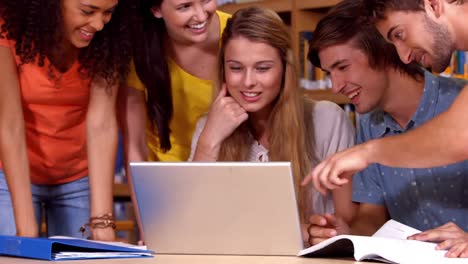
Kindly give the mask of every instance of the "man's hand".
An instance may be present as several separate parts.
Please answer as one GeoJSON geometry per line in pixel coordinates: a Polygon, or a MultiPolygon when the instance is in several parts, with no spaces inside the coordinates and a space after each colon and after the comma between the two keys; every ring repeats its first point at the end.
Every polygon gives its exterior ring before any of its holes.
{"type": "Polygon", "coordinates": [[[314,187],[321,193],[325,195],[328,189],[332,190],[338,188],[347,183],[354,173],[358,172],[366,168],[370,163],[370,151],[366,144],[360,144],[335,154],[329,157],[316,166],[311,173],[306,176],[302,183],[303,186],[311,182],[313,182],[314,187]]]}
{"type": "Polygon", "coordinates": [[[408,237],[408,239],[415,240],[433,242],[439,243],[435,249],[442,250],[449,250],[444,256],[451,258],[468,258],[468,233],[463,230],[454,223],[450,222],[437,228],[425,231],[408,237]]]}
{"type": "Polygon", "coordinates": [[[310,224],[307,231],[309,236],[308,241],[311,246],[319,243],[325,240],[338,235],[346,234],[350,234],[350,228],[346,222],[342,219],[334,215],[328,214],[323,215],[312,215],[309,219],[310,224]]]}

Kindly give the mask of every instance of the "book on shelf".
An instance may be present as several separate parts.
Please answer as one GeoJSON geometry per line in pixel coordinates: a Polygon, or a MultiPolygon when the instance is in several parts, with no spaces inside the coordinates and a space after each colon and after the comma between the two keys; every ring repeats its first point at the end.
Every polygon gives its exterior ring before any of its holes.
{"type": "Polygon", "coordinates": [[[300,77],[304,79],[309,79],[313,78],[312,74],[313,66],[308,59],[309,42],[311,41],[313,36],[313,32],[307,31],[303,31],[299,33],[299,61],[300,73],[300,77]]]}
{"type": "Polygon", "coordinates": [[[443,76],[459,78],[468,79],[468,62],[467,58],[468,52],[456,50],[452,55],[451,60],[449,65],[441,75],[443,76]]]}
{"type": "Polygon", "coordinates": [[[299,33],[299,63],[300,83],[301,87],[311,90],[318,89],[325,89],[331,87],[331,81],[326,75],[321,68],[315,66],[309,61],[308,56],[309,48],[309,44],[313,37],[313,32],[309,31],[303,31],[299,33]]]}
{"type": "Polygon", "coordinates": [[[114,212],[116,223],[121,226],[116,231],[116,236],[122,239],[131,243],[137,243],[139,239],[140,235],[135,216],[133,205],[131,201],[114,201],[114,212]]]}
{"type": "Polygon", "coordinates": [[[435,250],[437,244],[433,243],[411,240],[407,240],[407,237],[420,232],[420,231],[393,220],[389,220],[372,236],[339,235],[326,240],[318,244],[303,250],[297,255],[307,257],[354,257],[355,261],[374,260],[390,263],[436,263],[440,264],[447,263],[467,263],[467,259],[456,259],[443,257],[447,251],[443,250],[435,250]]]}
{"type": "Polygon", "coordinates": [[[350,119],[354,127],[356,128],[359,121],[360,116],[359,113],[357,113],[354,105],[352,104],[345,104],[341,106],[345,112],[350,119]]]}
{"type": "Polygon", "coordinates": [[[34,238],[14,236],[0,236],[0,255],[45,260],[65,260],[88,259],[117,258],[134,258],[151,257],[154,252],[146,249],[146,247],[137,246],[119,242],[107,242],[93,241],[69,237],[34,238]]]}

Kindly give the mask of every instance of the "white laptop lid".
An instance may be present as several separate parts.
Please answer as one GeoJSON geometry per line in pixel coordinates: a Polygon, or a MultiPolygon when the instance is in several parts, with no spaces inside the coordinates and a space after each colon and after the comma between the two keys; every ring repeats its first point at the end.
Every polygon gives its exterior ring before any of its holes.
{"type": "Polygon", "coordinates": [[[177,254],[281,255],[296,255],[303,247],[290,162],[255,163],[251,162],[216,162],[212,163],[190,162],[169,163],[165,162],[146,162],[144,163],[131,163],[130,167],[146,244],[158,253],[177,254]]]}

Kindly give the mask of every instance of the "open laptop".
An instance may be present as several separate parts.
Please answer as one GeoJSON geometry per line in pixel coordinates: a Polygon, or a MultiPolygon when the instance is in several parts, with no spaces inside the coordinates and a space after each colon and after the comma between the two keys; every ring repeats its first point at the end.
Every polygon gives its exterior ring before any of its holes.
{"type": "Polygon", "coordinates": [[[303,246],[290,162],[255,163],[251,162],[179,162],[175,163],[159,162],[145,162],[143,163],[130,163],[131,170],[145,241],[148,248],[162,254],[216,254],[239,255],[297,255],[303,246]]]}

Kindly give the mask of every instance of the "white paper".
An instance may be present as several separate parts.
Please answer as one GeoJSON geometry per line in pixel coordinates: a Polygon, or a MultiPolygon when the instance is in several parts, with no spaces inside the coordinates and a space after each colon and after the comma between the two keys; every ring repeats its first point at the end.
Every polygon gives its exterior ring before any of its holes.
{"type": "Polygon", "coordinates": [[[403,224],[394,220],[389,220],[380,228],[373,235],[373,237],[382,237],[389,238],[402,239],[406,239],[410,236],[422,232],[418,230],[409,226],[403,224]]]}
{"type": "Polygon", "coordinates": [[[143,250],[147,250],[147,246],[142,246],[130,244],[122,242],[116,242],[118,241],[112,242],[104,241],[90,240],[82,239],[74,237],[62,236],[53,236],[48,238],[53,239],[74,239],[78,240],[91,241],[97,243],[105,244],[108,245],[117,246],[135,249],[143,250]]]}
{"type": "Polygon", "coordinates": [[[435,263],[439,264],[452,263],[468,263],[468,259],[454,258],[448,258],[444,257],[446,250],[435,250],[436,244],[432,243],[412,240],[407,240],[407,237],[420,232],[419,230],[410,227],[393,220],[390,220],[385,224],[372,236],[364,236],[340,235],[326,240],[316,245],[300,251],[298,255],[301,256],[309,254],[323,256],[324,253],[328,256],[334,256],[346,254],[353,255],[357,261],[368,259],[385,261],[391,263],[435,263]]]}
{"type": "Polygon", "coordinates": [[[120,252],[60,252],[58,253],[54,253],[53,255],[53,259],[57,260],[72,259],[87,259],[110,258],[129,258],[145,256],[152,256],[152,254],[150,253],[132,252],[124,252],[126,253],[120,252]]]}
{"type": "MultiPolygon", "coordinates": [[[[91,259],[114,258],[135,258],[139,257],[152,256],[152,253],[146,252],[88,252],[66,251],[54,253],[53,252],[52,257],[55,260],[80,259],[91,259]]],[[[120,242],[116,242],[98,241],[92,240],[91,242],[108,245],[115,246],[123,247],[131,249],[147,250],[147,246],[141,246],[120,242]]],[[[71,239],[76,240],[91,241],[87,240],[73,237],[63,236],[53,236],[49,239],[54,239],[59,240],[64,239],[69,240],[71,239]]]]}

